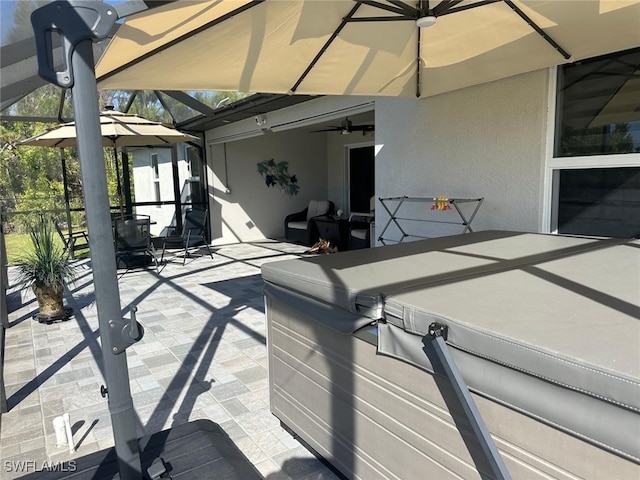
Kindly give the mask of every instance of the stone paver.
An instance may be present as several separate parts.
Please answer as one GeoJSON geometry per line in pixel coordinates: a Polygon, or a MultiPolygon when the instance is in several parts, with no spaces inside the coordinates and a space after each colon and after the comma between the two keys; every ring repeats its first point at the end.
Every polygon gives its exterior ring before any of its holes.
{"type": "MultiPolygon", "coordinates": [[[[153,268],[118,272],[121,302],[124,309],[133,303],[138,306],[137,318],[146,327],[143,340],[127,350],[131,390],[136,413],[139,436],[149,434],[200,418],[208,419],[219,424],[264,477],[270,480],[337,479],[335,475],[285,431],[269,410],[265,330],[260,267],[265,262],[297,257],[305,247],[274,241],[265,241],[216,247],[213,261],[206,255],[188,259],[185,267],[179,261],[166,263],[158,276],[153,268]]],[[[0,427],[0,478],[9,480],[20,477],[36,468],[79,457],[114,445],[108,403],[100,394],[100,386],[104,384],[98,323],[90,262],[82,260],[79,264],[80,279],[66,294],[65,303],[74,309],[74,317],[69,321],[47,325],[31,320],[38,306],[27,292],[9,297],[22,300],[9,305],[11,327],[6,333],[5,360],[5,380],[10,412],[2,415],[0,427]],[[70,416],[76,452],[70,453],[68,447],[57,445],[52,419],[66,412],[70,416]]]]}

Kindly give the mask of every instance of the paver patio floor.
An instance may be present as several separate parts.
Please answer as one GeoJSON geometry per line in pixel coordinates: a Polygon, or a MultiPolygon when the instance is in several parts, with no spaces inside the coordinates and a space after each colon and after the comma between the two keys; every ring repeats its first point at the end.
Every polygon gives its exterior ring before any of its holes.
{"type": "MultiPolygon", "coordinates": [[[[219,424],[264,477],[273,480],[333,479],[338,478],[279,425],[279,421],[269,412],[264,309],[260,268],[262,263],[299,256],[306,247],[275,241],[265,241],[216,247],[213,261],[208,255],[189,257],[184,267],[180,258],[167,262],[158,276],[154,268],[119,271],[119,290],[124,313],[130,304],[138,305],[137,320],[145,326],[145,338],[127,350],[130,380],[139,436],[147,435],[197,419],[208,419],[219,424]]],[[[74,316],[68,321],[46,325],[33,320],[38,307],[31,295],[14,293],[9,305],[11,328],[6,331],[5,362],[5,380],[9,411],[1,417],[0,444],[0,478],[18,478],[42,466],[83,456],[113,446],[113,435],[107,401],[100,393],[100,386],[104,384],[98,324],[90,261],[79,261],[80,278],[65,294],[66,305],[74,309],[74,316]],[[71,454],[67,446],[57,446],[52,418],[69,412],[76,451],[71,454]]]]}

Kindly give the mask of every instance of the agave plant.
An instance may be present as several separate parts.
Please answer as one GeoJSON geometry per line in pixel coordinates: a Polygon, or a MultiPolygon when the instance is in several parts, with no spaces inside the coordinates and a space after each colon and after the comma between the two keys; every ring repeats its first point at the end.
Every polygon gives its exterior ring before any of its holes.
{"type": "Polygon", "coordinates": [[[76,277],[76,270],[67,253],[55,240],[52,222],[41,216],[30,232],[33,250],[25,254],[18,262],[18,281],[25,283],[25,287],[31,287],[36,295],[39,306],[39,320],[45,320],[56,319],[65,316],[65,311],[62,300],[62,295],[65,283],[74,281],[76,277]]]}

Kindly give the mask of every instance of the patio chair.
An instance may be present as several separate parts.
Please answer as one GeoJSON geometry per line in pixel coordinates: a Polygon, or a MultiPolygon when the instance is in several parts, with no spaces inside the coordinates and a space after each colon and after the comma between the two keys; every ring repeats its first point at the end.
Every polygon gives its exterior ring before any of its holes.
{"type": "Polygon", "coordinates": [[[374,220],[375,210],[375,196],[370,197],[370,211],[367,213],[352,212],[349,221],[348,249],[351,250],[366,248],[370,248],[371,243],[370,237],[371,233],[371,224],[374,220]]]}
{"type": "Polygon", "coordinates": [[[170,234],[164,238],[161,260],[162,263],[166,248],[178,248],[183,250],[183,265],[185,264],[190,249],[204,245],[213,260],[213,255],[208,242],[207,235],[208,210],[188,210],[185,214],[183,226],[181,230],[174,226],[165,227],[170,234]]]}
{"type": "Polygon", "coordinates": [[[311,200],[306,208],[302,211],[290,214],[285,217],[284,225],[285,231],[285,238],[289,241],[301,243],[305,245],[310,246],[318,241],[318,229],[314,220],[316,217],[329,216],[333,214],[335,208],[333,202],[328,200],[311,200]]]}
{"type": "Polygon", "coordinates": [[[149,259],[155,264],[156,270],[159,273],[159,267],[151,237],[150,230],[150,220],[149,216],[137,215],[125,215],[113,219],[113,226],[115,246],[116,264],[123,261],[128,270],[131,266],[138,265],[147,265],[149,259]]]}
{"type": "Polygon", "coordinates": [[[75,259],[75,252],[80,250],[89,249],[89,241],[87,233],[83,230],[75,231],[71,231],[71,235],[63,233],[61,226],[57,220],[54,223],[56,230],[63,242],[64,250],[69,252],[70,259],[75,259]]]}

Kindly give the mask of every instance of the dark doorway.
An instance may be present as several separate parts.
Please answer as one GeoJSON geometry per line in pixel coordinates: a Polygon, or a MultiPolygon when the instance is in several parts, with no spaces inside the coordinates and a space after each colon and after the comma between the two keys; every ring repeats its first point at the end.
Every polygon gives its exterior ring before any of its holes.
{"type": "Polygon", "coordinates": [[[350,212],[370,212],[370,198],[375,195],[375,167],[374,146],[361,147],[349,148],[349,200],[350,212]]]}

